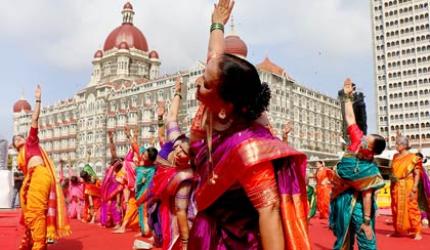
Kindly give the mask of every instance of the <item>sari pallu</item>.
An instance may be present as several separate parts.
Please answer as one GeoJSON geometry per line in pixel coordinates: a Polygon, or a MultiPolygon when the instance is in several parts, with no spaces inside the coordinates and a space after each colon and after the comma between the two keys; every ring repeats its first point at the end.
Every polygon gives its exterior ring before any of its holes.
{"type": "MultiPolygon", "coordinates": [[[[189,168],[183,169],[177,169],[176,167],[159,164],[158,163],[156,172],[151,185],[149,189],[152,206],[157,206],[157,210],[152,213],[151,212],[152,224],[159,224],[153,228],[156,238],[157,236],[156,242],[161,243],[163,250],[178,249],[180,243],[178,240],[180,235],[176,215],[176,209],[175,198],[178,191],[182,184],[188,183],[191,185],[194,181],[193,171],[189,168]]],[[[192,205],[188,204],[187,215],[188,213],[189,226],[191,225],[191,221],[195,214],[192,209],[192,205]]]]}
{"type": "MultiPolygon", "coordinates": [[[[368,241],[359,228],[363,222],[363,208],[361,192],[371,189],[376,190],[382,188],[385,184],[376,164],[372,162],[358,159],[355,157],[343,157],[337,167],[337,174],[334,175],[332,180],[333,186],[332,199],[330,204],[331,210],[329,221],[329,226],[335,235],[337,239],[335,243],[334,249],[352,249],[354,244],[354,235],[358,234],[358,241],[360,248],[376,249],[376,239],[368,241]]],[[[374,228],[374,219],[376,208],[376,203],[374,197],[372,198],[371,224],[374,228]]]]}
{"type": "MultiPolygon", "coordinates": [[[[142,197],[147,191],[152,181],[155,171],[155,166],[139,166],[135,169],[136,173],[136,200],[142,197]]],[[[140,229],[143,234],[147,234],[151,231],[148,225],[148,207],[146,202],[138,207],[138,215],[139,225],[140,229]]]]}
{"type": "MultiPolygon", "coordinates": [[[[414,175],[413,173],[417,168],[420,172],[420,183],[424,184],[422,164],[421,160],[413,153],[408,154],[403,156],[397,155],[394,156],[392,161],[391,196],[392,201],[391,205],[393,216],[393,224],[396,232],[406,234],[410,232],[413,233],[417,233],[421,231],[421,213],[419,209],[419,198],[428,200],[424,192],[429,189],[424,189],[424,186],[418,190],[419,191],[418,199],[411,200],[409,197],[414,184],[414,175]]],[[[420,200],[423,206],[428,207],[425,200],[420,200]]]]}
{"type": "Polygon", "coordinates": [[[316,199],[315,188],[310,185],[307,185],[307,195],[309,211],[308,215],[308,219],[310,219],[315,216],[316,212],[316,199]]]}
{"type": "Polygon", "coordinates": [[[258,124],[254,124],[250,127],[223,137],[214,136],[214,150],[213,154],[214,170],[217,177],[215,184],[209,184],[208,179],[210,174],[207,159],[208,152],[205,143],[198,141],[191,146],[196,152],[195,164],[197,173],[201,179],[195,195],[198,212],[191,230],[189,244],[189,249],[262,249],[259,233],[258,215],[243,189],[239,184],[239,179],[249,171],[253,171],[253,167],[261,163],[272,162],[277,179],[276,183],[278,190],[282,223],[286,249],[311,249],[308,235],[307,220],[308,209],[305,180],[306,156],[302,153],[296,151],[271,135],[269,130],[258,124]]]}
{"type": "Polygon", "coordinates": [[[317,198],[316,201],[317,205],[317,209],[319,213],[319,217],[323,219],[327,219],[329,215],[330,200],[330,196],[332,189],[331,184],[323,183],[327,178],[330,181],[332,174],[331,170],[323,166],[321,170],[320,168],[317,172],[316,179],[317,177],[316,194],[317,198]]]}

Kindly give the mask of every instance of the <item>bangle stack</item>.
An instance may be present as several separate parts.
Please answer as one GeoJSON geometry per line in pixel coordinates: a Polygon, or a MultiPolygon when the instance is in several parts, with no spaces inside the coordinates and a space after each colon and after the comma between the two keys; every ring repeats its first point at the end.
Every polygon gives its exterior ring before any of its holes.
{"type": "Polygon", "coordinates": [[[160,128],[164,126],[163,116],[158,116],[158,127],[160,128]]]}
{"type": "Polygon", "coordinates": [[[36,103],[41,103],[41,100],[40,99],[36,99],[36,103]]]}
{"type": "Polygon", "coordinates": [[[211,32],[215,30],[222,30],[220,31],[224,32],[224,25],[221,23],[212,23],[212,25],[210,27],[210,32],[211,32]]]}

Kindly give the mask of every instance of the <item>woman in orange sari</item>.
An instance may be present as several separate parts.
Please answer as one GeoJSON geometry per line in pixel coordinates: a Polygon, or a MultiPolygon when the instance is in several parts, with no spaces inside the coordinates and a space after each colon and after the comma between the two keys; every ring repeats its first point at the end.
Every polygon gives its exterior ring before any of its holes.
{"type": "Polygon", "coordinates": [[[36,102],[34,111],[32,115],[32,121],[30,131],[27,139],[19,135],[14,136],[13,141],[13,145],[18,152],[18,166],[25,176],[22,187],[20,191],[20,199],[22,211],[22,222],[25,227],[25,234],[19,249],[28,250],[47,249],[47,239],[53,240],[70,233],[70,227],[68,223],[62,189],[57,180],[53,163],[44,150],[39,146],[38,129],[38,122],[41,105],[41,90],[38,84],[35,93],[36,102]]]}
{"type": "Polygon", "coordinates": [[[421,229],[421,213],[418,204],[418,189],[422,168],[422,162],[417,155],[408,151],[409,147],[408,137],[398,135],[396,141],[396,150],[399,152],[393,157],[391,171],[392,171],[391,182],[391,197],[392,201],[391,205],[393,217],[393,224],[395,232],[391,236],[398,236],[402,234],[412,234],[415,240],[422,240],[421,229]]]}
{"type": "Polygon", "coordinates": [[[316,163],[317,169],[316,177],[317,181],[316,189],[317,199],[317,209],[319,213],[319,218],[322,219],[328,219],[329,217],[329,212],[331,188],[330,178],[332,171],[332,170],[324,166],[324,164],[321,160],[316,163]]]}

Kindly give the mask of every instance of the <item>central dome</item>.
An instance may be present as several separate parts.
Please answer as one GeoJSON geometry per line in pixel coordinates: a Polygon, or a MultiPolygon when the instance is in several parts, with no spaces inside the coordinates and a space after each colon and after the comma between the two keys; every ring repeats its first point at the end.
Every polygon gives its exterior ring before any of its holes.
{"type": "Polygon", "coordinates": [[[103,50],[105,51],[115,48],[113,47],[119,48],[119,46],[122,42],[126,42],[129,47],[148,52],[148,45],[145,37],[141,31],[132,24],[125,23],[113,30],[106,39],[104,45],[103,50]]]}
{"type": "Polygon", "coordinates": [[[120,44],[123,42],[127,43],[129,48],[133,48],[147,52],[148,52],[148,46],[146,38],[143,34],[138,28],[133,25],[133,17],[134,13],[132,5],[130,3],[126,3],[123,7],[123,12],[122,10],[123,17],[123,21],[122,25],[113,30],[108,36],[105,41],[103,49],[105,51],[115,48],[120,48],[120,44]]]}

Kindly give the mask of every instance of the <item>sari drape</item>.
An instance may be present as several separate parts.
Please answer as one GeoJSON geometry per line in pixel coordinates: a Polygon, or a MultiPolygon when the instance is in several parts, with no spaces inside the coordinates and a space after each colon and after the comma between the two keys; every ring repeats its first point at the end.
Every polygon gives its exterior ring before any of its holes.
{"type": "MultiPolygon", "coordinates": [[[[422,164],[421,160],[414,153],[409,153],[401,157],[398,153],[393,157],[392,164],[392,172],[391,197],[392,201],[391,205],[393,217],[393,225],[396,232],[405,234],[410,233],[419,233],[421,230],[421,211],[420,211],[417,198],[411,199],[410,197],[414,184],[414,171],[419,169],[421,183],[424,183],[422,164]]],[[[422,186],[421,193],[418,197],[422,199],[424,203],[426,199],[424,186],[422,186]]]]}
{"type": "Polygon", "coordinates": [[[331,175],[331,170],[325,167],[321,167],[317,172],[316,179],[317,179],[316,192],[317,199],[316,200],[317,205],[317,209],[319,213],[319,217],[322,219],[327,219],[329,216],[330,198],[331,190],[332,188],[330,183],[326,183],[324,182],[330,181],[332,174],[331,175]]]}
{"type": "Polygon", "coordinates": [[[214,172],[218,177],[215,184],[209,184],[208,180],[210,175],[207,158],[208,154],[206,144],[201,141],[195,141],[192,146],[196,154],[195,163],[197,172],[201,180],[195,195],[196,199],[198,212],[190,234],[189,249],[258,249],[262,247],[259,238],[258,215],[243,189],[239,184],[239,178],[259,164],[266,162],[272,162],[277,178],[277,183],[280,200],[280,208],[286,249],[310,249],[307,225],[308,206],[307,202],[305,178],[306,156],[302,153],[296,151],[271,135],[270,131],[258,124],[253,124],[252,126],[222,137],[218,135],[214,136],[213,151],[214,172]]]}
{"type": "Polygon", "coordinates": [[[310,185],[307,185],[307,196],[309,207],[308,219],[310,219],[315,216],[317,208],[316,199],[315,188],[310,185]]]}
{"type": "MultiPolygon", "coordinates": [[[[136,200],[138,200],[147,190],[149,186],[152,181],[155,171],[155,167],[153,166],[139,166],[135,169],[136,175],[136,200]]],[[[148,210],[147,203],[144,203],[138,207],[138,215],[139,225],[142,233],[147,234],[150,230],[149,226],[148,225],[148,210]]]]}
{"type": "MultiPolygon", "coordinates": [[[[356,233],[359,245],[365,249],[376,249],[376,243],[375,239],[367,240],[359,228],[363,222],[363,204],[361,196],[361,192],[369,189],[376,190],[383,187],[385,184],[377,166],[374,162],[359,159],[355,157],[343,157],[337,167],[337,173],[333,177],[333,184],[334,184],[331,203],[331,211],[329,219],[329,226],[337,238],[333,249],[352,249],[356,233]]],[[[371,224],[374,228],[374,218],[376,207],[376,203],[374,197],[372,198],[371,224]]]]}

